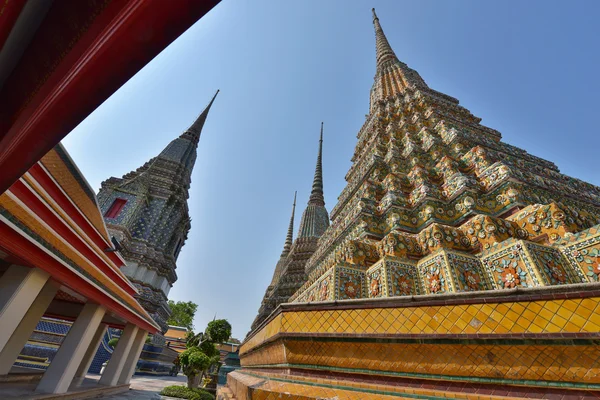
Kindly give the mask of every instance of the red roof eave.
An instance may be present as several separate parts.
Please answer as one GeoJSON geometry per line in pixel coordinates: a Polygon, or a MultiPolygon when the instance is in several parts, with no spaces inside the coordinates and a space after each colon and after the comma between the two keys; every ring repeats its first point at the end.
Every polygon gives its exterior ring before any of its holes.
{"type": "Polygon", "coordinates": [[[157,333],[161,329],[154,323],[152,323],[111,297],[106,293],[93,285],[82,276],[60,262],[43,249],[41,245],[21,234],[11,226],[6,221],[0,220],[0,248],[9,253],[17,255],[30,265],[33,265],[48,272],[57,281],[74,290],[94,303],[100,304],[121,318],[151,333],[157,333]]]}
{"type": "MultiPolygon", "coordinates": [[[[55,67],[48,71],[49,76],[32,95],[26,97],[26,103],[13,104],[9,113],[0,116],[0,192],[1,194],[97,107],[168,45],[217,4],[220,0],[178,0],[175,7],[171,1],[155,0],[120,0],[108,2],[105,8],[93,20],[88,28],[75,38],[76,42],[55,67]]],[[[11,89],[18,90],[25,67],[17,65],[9,79],[12,83],[11,89]]],[[[0,105],[14,103],[11,91],[5,87],[0,93],[0,105]]],[[[27,50],[52,51],[45,48],[41,50],[31,44],[27,50]]],[[[10,7],[17,7],[23,0],[18,0],[10,7]]],[[[29,59],[35,59],[35,54],[28,53],[29,59]]],[[[9,19],[14,19],[14,11],[9,19]]],[[[53,4],[60,7],[60,2],[53,4]]]]}
{"type": "MultiPolygon", "coordinates": [[[[104,238],[78,208],[71,202],[69,198],[55,181],[45,168],[39,163],[31,168],[28,172],[31,176],[52,198],[86,234],[91,241],[102,250],[112,247],[112,244],[107,242],[104,238]]],[[[124,265],[124,261],[118,253],[112,252],[104,252],[114,264],[113,266],[102,262],[99,266],[104,272],[111,274],[115,273],[114,268],[119,268],[124,265]]],[[[116,273],[117,279],[128,286],[123,288],[133,295],[137,293],[137,290],[129,280],[119,273],[116,273]]],[[[10,188],[12,190],[15,185],[10,188]]]]}

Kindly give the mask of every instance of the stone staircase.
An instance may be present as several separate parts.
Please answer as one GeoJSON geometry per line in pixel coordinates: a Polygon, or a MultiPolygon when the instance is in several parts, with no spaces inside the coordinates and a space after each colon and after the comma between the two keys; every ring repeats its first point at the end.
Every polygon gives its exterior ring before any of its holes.
{"type": "Polygon", "coordinates": [[[526,397],[512,396],[504,396],[480,393],[470,393],[458,391],[448,391],[392,385],[373,385],[352,381],[326,379],[294,375],[282,375],[251,371],[238,371],[228,374],[227,386],[221,387],[218,392],[217,400],[369,400],[427,399],[443,399],[488,400],[525,399],[526,397]]]}
{"type": "Polygon", "coordinates": [[[236,400],[232,391],[226,386],[222,386],[217,390],[217,394],[216,399],[219,400],[236,400]]]}

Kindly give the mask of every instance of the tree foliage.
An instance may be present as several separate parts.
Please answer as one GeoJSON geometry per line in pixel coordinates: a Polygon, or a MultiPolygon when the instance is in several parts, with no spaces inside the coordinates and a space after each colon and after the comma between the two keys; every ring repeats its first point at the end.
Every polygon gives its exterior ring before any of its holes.
{"type": "Polygon", "coordinates": [[[190,332],[186,335],[186,350],[180,354],[179,359],[183,372],[188,378],[188,387],[192,388],[196,387],[198,381],[197,377],[202,378],[212,365],[219,363],[220,358],[219,351],[214,344],[225,342],[231,335],[231,326],[227,320],[222,319],[220,320],[214,320],[210,322],[204,332],[197,334],[190,332]]]}
{"type": "Polygon", "coordinates": [[[228,321],[223,319],[218,320],[214,320],[208,323],[207,329],[206,331],[209,336],[211,341],[215,343],[221,343],[226,341],[230,338],[231,334],[232,328],[228,321]]]}
{"type": "Polygon", "coordinates": [[[166,321],[170,325],[179,326],[187,328],[189,330],[193,330],[193,321],[198,305],[191,301],[185,302],[180,301],[176,302],[169,300],[168,304],[172,312],[171,317],[166,321]]]}
{"type": "Polygon", "coordinates": [[[201,373],[209,368],[211,363],[211,358],[203,352],[197,347],[193,347],[187,349],[179,355],[180,362],[183,368],[183,371],[186,376],[195,376],[201,373]]]}

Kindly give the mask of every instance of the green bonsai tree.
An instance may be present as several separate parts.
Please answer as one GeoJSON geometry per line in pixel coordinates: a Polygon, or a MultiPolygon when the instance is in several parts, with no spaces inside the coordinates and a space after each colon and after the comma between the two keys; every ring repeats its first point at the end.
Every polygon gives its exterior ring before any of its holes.
{"type": "Polygon", "coordinates": [[[226,319],[210,321],[205,331],[196,335],[189,331],[186,340],[186,350],[180,354],[179,359],[183,373],[188,377],[188,388],[196,388],[204,376],[211,366],[219,363],[219,351],[214,344],[225,342],[231,335],[231,326],[226,319]]]}
{"type": "Polygon", "coordinates": [[[186,350],[180,354],[180,360],[183,372],[187,377],[187,384],[189,388],[193,388],[197,387],[199,379],[195,379],[209,368],[212,362],[211,358],[205,354],[197,347],[193,347],[186,350]]]}

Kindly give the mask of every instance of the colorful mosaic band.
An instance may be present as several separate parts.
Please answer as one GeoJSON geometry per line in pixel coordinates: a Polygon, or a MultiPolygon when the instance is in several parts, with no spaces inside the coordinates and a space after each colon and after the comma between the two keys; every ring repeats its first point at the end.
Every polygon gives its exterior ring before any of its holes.
{"type": "Polygon", "coordinates": [[[519,385],[590,390],[600,390],[600,284],[580,284],[546,288],[518,289],[366,300],[304,304],[285,304],[253,335],[248,338],[240,349],[242,372],[252,370],[287,371],[291,370],[385,377],[392,379],[420,379],[450,382],[456,381],[500,385],[519,385]]]}

